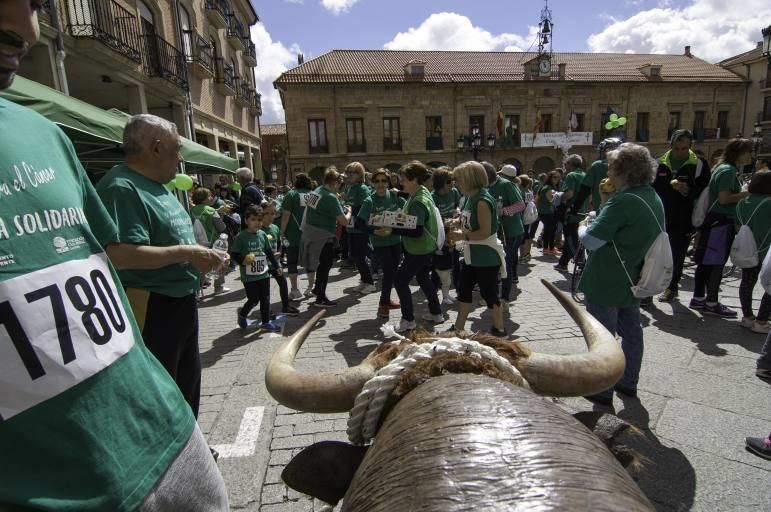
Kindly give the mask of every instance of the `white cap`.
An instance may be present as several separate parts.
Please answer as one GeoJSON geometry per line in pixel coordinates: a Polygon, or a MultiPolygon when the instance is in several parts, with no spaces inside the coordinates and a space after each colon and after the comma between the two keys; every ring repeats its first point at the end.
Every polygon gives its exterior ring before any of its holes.
{"type": "Polygon", "coordinates": [[[517,175],[517,168],[513,165],[509,164],[505,164],[502,168],[500,172],[503,176],[510,177],[516,177],[517,175]]]}

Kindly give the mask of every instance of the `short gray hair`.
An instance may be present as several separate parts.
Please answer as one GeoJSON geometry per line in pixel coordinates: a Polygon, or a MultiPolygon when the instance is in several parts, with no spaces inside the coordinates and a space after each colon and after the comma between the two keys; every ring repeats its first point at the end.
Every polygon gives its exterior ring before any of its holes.
{"type": "Polygon", "coordinates": [[[176,125],[165,119],[151,114],[139,114],[131,117],[124,128],[123,137],[123,147],[124,153],[128,156],[140,155],[144,150],[149,148],[153,141],[169,136],[174,138],[178,137],[178,131],[176,125]]]}
{"type": "Polygon", "coordinates": [[[627,186],[632,187],[650,184],[654,181],[658,166],[657,162],[652,157],[649,151],[646,147],[631,143],[623,143],[617,148],[607,153],[608,173],[619,177],[627,186]]]}
{"type": "Polygon", "coordinates": [[[236,177],[248,182],[252,182],[254,179],[254,174],[250,168],[244,167],[240,167],[236,172],[236,177]]]}
{"type": "Polygon", "coordinates": [[[570,163],[574,168],[583,169],[584,165],[584,160],[580,155],[576,154],[570,154],[565,160],[564,164],[570,163]]]}

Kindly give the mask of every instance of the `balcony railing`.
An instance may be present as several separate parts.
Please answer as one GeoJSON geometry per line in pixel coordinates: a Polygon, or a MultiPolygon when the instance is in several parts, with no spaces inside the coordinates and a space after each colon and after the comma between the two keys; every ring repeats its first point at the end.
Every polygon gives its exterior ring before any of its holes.
{"type": "Polygon", "coordinates": [[[142,61],[140,49],[141,43],[137,19],[134,14],[125,9],[113,0],[69,0],[63,5],[66,5],[66,31],[76,38],[89,38],[97,40],[128,58],[138,63],[142,61]]]}
{"type": "Polygon", "coordinates": [[[185,54],[159,36],[154,34],[147,34],[143,36],[144,47],[143,60],[145,72],[149,77],[160,77],[176,85],[181,88],[186,89],[188,85],[185,54]]]}
{"type": "Polygon", "coordinates": [[[239,106],[244,107],[248,107],[250,103],[252,92],[251,85],[247,81],[243,80],[239,80],[237,85],[236,96],[236,102],[239,106]]]}
{"type": "Polygon", "coordinates": [[[243,50],[245,46],[244,45],[245,32],[244,31],[243,25],[233,12],[229,16],[227,31],[227,37],[230,44],[237,50],[243,50]]]}
{"type": "Polygon", "coordinates": [[[205,0],[204,5],[207,17],[212,25],[216,28],[220,28],[222,29],[227,28],[230,10],[227,0],[205,0]]]}
{"type": "Polygon", "coordinates": [[[347,153],[365,153],[367,150],[366,140],[364,140],[360,143],[350,142],[350,140],[347,144],[347,153]]]}
{"type": "Polygon", "coordinates": [[[401,139],[394,139],[390,137],[384,137],[383,142],[383,148],[385,151],[402,150],[402,144],[401,139]]]}
{"type": "Polygon", "coordinates": [[[255,45],[248,36],[244,38],[244,49],[242,55],[244,62],[247,66],[253,67],[257,67],[257,62],[256,49],[255,45]]]}
{"type": "Polygon", "coordinates": [[[214,51],[210,42],[205,38],[193,30],[185,30],[184,34],[187,57],[187,62],[192,73],[201,78],[210,78],[214,76],[214,51]]]}
{"type": "Polygon", "coordinates": [[[255,90],[252,90],[252,95],[251,93],[249,108],[250,114],[254,116],[258,116],[262,115],[261,96],[262,95],[255,90]]]}
{"type": "Polygon", "coordinates": [[[443,150],[443,140],[441,136],[432,136],[434,137],[428,136],[430,137],[426,137],[426,150],[443,150]]]}
{"type": "Polygon", "coordinates": [[[226,63],[222,57],[217,57],[214,59],[215,65],[215,84],[218,91],[225,96],[234,96],[236,93],[236,80],[235,71],[232,65],[226,63]]]}

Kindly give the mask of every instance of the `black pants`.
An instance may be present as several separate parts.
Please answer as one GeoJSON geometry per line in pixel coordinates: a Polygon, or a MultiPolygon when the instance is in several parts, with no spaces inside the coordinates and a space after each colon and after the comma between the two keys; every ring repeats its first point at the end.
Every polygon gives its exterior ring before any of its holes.
{"type": "Polygon", "coordinates": [[[198,339],[199,328],[197,302],[194,294],[178,298],[150,292],[148,299],[147,311],[142,334],[146,346],[164,367],[175,382],[197,418],[200,403],[201,367],[198,339]]]}
{"type": "Polygon", "coordinates": [[[270,321],[270,279],[260,279],[262,280],[244,283],[247,299],[242,308],[241,315],[245,317],[250,313],[253,308],[259,304],[262,324],[270,321]]]}
{"type": "Polygon", "coordinates": [[[690,230],[683,227],[672,225],[667,228],[668,235],[673,258],[673,272],[672,279],[668,287],[670,291],[677,292],[680,281],[682,277],[683,269],[688,247],[690,242],[691,236],[690,230]]]}
{"type": "Polygon", "coordinates": [[[389,246],[374,246],[375,256],[379,259],[383,273],[381,285],[381,290],[380,305],[389,304],[395,276],[401,257],[401,244],[396,244],[389,246]]]}
{"type": "Polygon", "coordinates": [[[348,233],[349,247],[349,253],[355,264],[360,276],[361,281],[368,284],[373,284],[372,275],[367,260],[369,240],[369,235],[364,233],[348,233]]]}
{"type": "Polygon", "coordinates": [[[270,274],[276,281],[278,285],[282,306],[285,309],[289,304],[289,298],[287,280],[284,274],[279,275],[276,269],[271,269],[270,274]]]}
{"type": "Polygon", "coordinates": [[[732,226],[734,221],[723,215],[710,213],[705,219],[700,231],[699,243],[696,249],[695,258],[698,263],[694,278],[694,298],[704,297],[706,288],[706,300],[709,304],[718,302],[718,296],[723,272],[735,234],[733,229],[729,229],[723,246],[719,248],[724,256],[721,264],[704,264],[703,260],[710,244],[710,234],[711,230],[728,224],[732,226]]]}
{"type": "Polygon", "coordinates": [[[535,237],[539,224],[539,220],[535,220],[531,225],[525,226],[525,231],[526,235],[525,239],[531,239],[531,240],[535,239],[535,237]]]}
{"type": "Polygon", "coordinates": [[[329,241],[324,246],[320,254],[318,266],[316,272],[316,278],[314,292],[318,300],[326,299],[326,290],[329,278],[329,274],[333,264],[334,258],[334,241],[329,241]]]}
{"type": "Polygon", "coordinates": [[[544,225],[543,238],[543,249],[554,249],[557,221],[556,215],[552,213],[553,214],[539,214],[539,218],[544,225]]]}
{"type": "Polygon", "coordinates": [[[579,240],[578,233],[579,223],[575,222],[569,222],[564,225],[563,232],[565,240],[562,249],[562,254],[559,260],[559,265],[566,266],[575,255],[577,251],[579,240]]]}
{"type": "Polygon", "coordinates": [[[414,321],[414,315],[411,292],[409,286],[411,279],[415,277],[428,301],[429,311],[433,314],[441,314],[441,307],[437,295],[437,291],[429,275],[432,263],[432,254],[420,255],[415,255],[408,253],[405,249],[403,258],[397,270],[394,283],[398,295],[400,300],[402,317],[408,321],[414,321]]]}
{"type": "Polygon", "coordinates": [[[293,274],[298,274],[299,248],[299,239],[296,245],[291,245],[286,249],[287,259],[288,273],[293,274]]]}
{"type": "Polygon", "coordinates": [[[500,265],[492,267],[477,267],[466,265],[464,262],[461,267],[460,287],[457,294],[460,302],[467,303],[471,303],[474,285],[478,283],[481,296],[482,296],[486,302],[488,307],[492,307],[500,304],[497,291],[497,284],[500,265]]]}
{"type": "Polygon", "coordinates": [[[505,258],[507,277],[501,280],[501,287],[500,298],[507,302],[510,300],[511,291],[513,283],[518,283],[518,278],[517,274],[519,258],[519,249],[523,239],[523,234],[505,239],[504,248],[505,246],[505,258]]]}
{"type": "MultiPolygon", "coordinates": [[[[742,269],[742,277],[739,292],[740,301],[744,318],[753,316],[752,300],[753,290],[757,282],[761,268],[761,264],[755,267],[742,269]]],[[[764,292],[756,319],[758,322],[768,322],[771,311],[771,296],[764,292]]]]}

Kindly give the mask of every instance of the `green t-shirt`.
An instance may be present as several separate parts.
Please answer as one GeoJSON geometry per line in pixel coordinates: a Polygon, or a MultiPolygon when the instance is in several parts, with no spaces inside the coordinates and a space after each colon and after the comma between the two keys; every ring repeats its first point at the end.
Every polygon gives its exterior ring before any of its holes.
{"type": "Polygon", "coordinates": [[[721,205],[718,200],[719,192],[726,191],[733,193],[737,193],[741,192],[741,184],[739,181],[737,171],[735,167],[727,163],[722,163],[712,173],[709,184],[709,197],[710,207],[709,212],[723,214],[732,219],[736,219],[736,203],[721,205]]]}
{"type": "Polygon", "coordinates": [[[549,200],[546,194],[550,191],[553,191],[553,188],[549,184],[545,184],[539,188],[537,195],[536,207],[539,214],[553,214],[555,210],[551,200],[549,200]]]}
{"type": "Polygon", "coordinates": [[[402,211],[408,215],[412,215],[416,217],[416,226],[424,226],[423,234],[419,237],[412,237],[404,236],[402,240],[405,251],[414,255],[424,255],[434,253],[437,249],[436,244],[438,227],[435,221],[434,212],[433,208],[435,207],[431,194],[425,186],[420,185],[413,195],[406,201],[402,211]]]}
{"type": "Polygon", "coordinates": [[[280,229],[276,224],[272,224],[267,227],[261,227],[261,229],[265,234],[268,241],[271,249],[275,256],[279,254],[280,229]]]}
{"type": "Polygon", "coordinates": [[[252,233],[246,229],[239,232],[234,241],[231,249],[231,253],[240,254],[243,258],[249,254],[255,254],[255,259],[247,264],[240,265],[240,276],[243,283],[251,282],[269,278],[269,262],[266,255],[268,251],[272,251],[266,233],[262,230],[252,233]]]}
{"type": "MultiPolygon", "coordinates": [[[[566,177],[561,186],[561,191],[565,192],[569,190],[573,192],[573,196],[567,201],[565,203],[568,208],[572,207],[585,177],[585,173],[579,169],[580,170],[571,171],[566,177]]],[[[568,215],[566,221],[569,223],[577,223],[584,219],[583,217],[575,215],[568,215]]],[[[586,213],[588,206],[589,198],[587,197],[583,204],[578,206],[579,207],[575,210],[580,213],[586,213]]]]}
{"type": "Polygon", "coordinates": [[[599,190],[599,185],[602,180],[607,177],[607,161],[603,160],[598,160],[593,162],[585,174],[582,184],[591,188],[592,192],[592,201],[591,208],[594,210],[598,210],[601,203],[601,198],[599,190]]]}
{"type": "Polygon", "coordinates": [[[432,198],[443,219],[447,219],[453,217],[457,208],[458,208],[461,196],[459,191],[455,188],[453,186],[447,194],[439,194],[436,190],[432,192],[432,198]]]}
{"type": "Polygon", "coordinates": [[[306,216],[306,222],[311,225],[336,234],[337,216],[345,214],[342,207],[336,195],[323,186],[320,186],[305,196],[307,209],[306,216]]]}
{"type": "Polygon", "coordinates": [[[72,144],[56,126],[32,111],[0,98],[0,255],[0,504],[11,510],[133,511],[157,483],[191,435],[195,421],[192,412],[167,372],[146,348],[117,274],[105,254],[103,247],[118,240],[118,230],[104,208],[76,156],[72,144]]]}
{"type": "Polygon", "coordinates": [[[311,190],[305,189],[292,189],[284,197],[282,203],[282,212],[290,212],[289,219],[285,231],[285,235],[291,246],[297,247],[300,243],[302,218],[305,213],[306,195],[311,190]]]}
{"type": "Polygon", "coordinates": [[[493,185],[488,188],[488,192],[495,200],[497,205],[498,198],[501,198],[504,211],[501,215],[501,222],[506,239],[511,239],[523,233],[524,229],[521,212],[514,215],[506,215],[505,208],[523,200],[519,187],[509,180],[499,177],[493,185]]]}
{"type": "MultiPolygon", "coordinates": [[[[191,219],[175,195],[164,186],[121,164],[112,168],[98,183],[96,189],[108,212],[117,225],[119,242],[128,244],[158,246],[196,245],[191,219]]],[[[198,288],[199,273],[190,265],[186,263],[168,265],[158,269],[119,270],[118,272],[124,287],[142,289],[173,297],[181,297],[195,293],[198,288]]]]}
{"type": "MultiPolygon", "coordinates": [[[[359,212],[358,217],[369,223],[370,215],[380,215],[386,211],[401,211],[405,203],[404,199],[399,197],[390,191],[386,191],[385,196],[380,196],[376,193],[373,194],[364,201],[359,212]]],[[[370,241],[374,247],[383,247],[401,244],[401,236],[392,234],[386,237],[370,234],[370,241]]]]}
{"type": "Polygon", "coordinates": [[[771,196],[760,194],[752,194],[738,202],[736,209],[736,217],[740,225],[748,224],[753,234],[758,251],[759,262],[762,263],[771,244],[771,196]]]}
{"type": "MultiPolygon", "coordinates": [[[[345,202],[351,206],[353,212],[358,212],[358,211],[366,199],[371,195],[372,191],[366,184],[360,183],[356,183],[349,186],[346,191],[346,200],[345,202]]],[[[347,232],[355,234],[361,234],[361,231],[351,227],[347,227],[347,232]]]]}
{"type": "Polygon", "coordinates": [[[632,295],[629,277],[635,283],[639,280],[646,253],[661,231],[660,226],[664,226],[664,215],[663,204],[653,188],[648,185],[622,190],[611,196],[587,231],[588,234],[607,243],[598,249],[590,252],[578,288],[584,292],[589,301],[601,305],[616,307],[626,307],[638,304],[639,300],[632,295]],[[647,203],[656,215],[655,221],[648,207],[632,195],[636,195],[647,203]],[[624,261],[624,267],[619,258],[619,254],[624,261]]]}
{"type": "MultiPolygon", "coordinates": [[[[479,193],[471,197],[464,197],[461,209],[461,215],[462,225],[465,230],[476,231],[480,229],[477,211],[477,206],[479,202],[486,202],[490,208],[492,224],[491,231],[493,235],[497,232],[499,225],[498,218],[496,214],[496,202],[486,189],[482,189],[479,193]]],[[[500,265],[500,259],[497,252],[490,247],[483,245],[471,244],[471,267],[491,267],[500,265]]]]}

